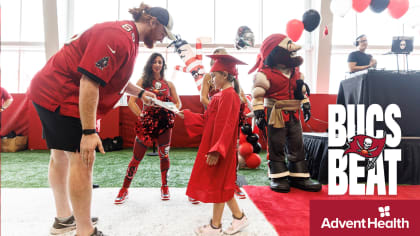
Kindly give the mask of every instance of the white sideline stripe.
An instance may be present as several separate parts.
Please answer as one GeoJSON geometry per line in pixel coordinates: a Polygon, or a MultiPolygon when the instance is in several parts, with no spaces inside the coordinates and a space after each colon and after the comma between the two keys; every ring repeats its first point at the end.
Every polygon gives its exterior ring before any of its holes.
{"type": "MultiPolygon", "coordinates": [[[[194,235],[193,230],[197,227],[208,223],[212,212],[212,204],[202,204],[194,205],[189,202],[185,193],[185,188],[170,188],[171,201],[160,201],[160,188],[129,188],[129,198],[123,205],[114,205],[113,202],[119,190],[118,188],[101,188],[93,190],[92,207],[92,216],[99,216],[98,228],[107,235],[123,236],[152,235],[169,236],[194,235]]],[[[14,236],[30,235],[37,236],[49,235],[49,230],[53,223],[55,212],[52,191],[48,188],[1,188],[1,235],[14,236]]],[[[244,210],[251,223],[243,232],[234,235],[241,236],[274,236],[278,234],[249,198],[238,200],[240,208],[244,210]]],[[[222,226],[227,229],[232,219],[230,210],[226,207],[224,212],[222,226]]],[[[65,234],[69,236],[75,234],[65,234]]]]}

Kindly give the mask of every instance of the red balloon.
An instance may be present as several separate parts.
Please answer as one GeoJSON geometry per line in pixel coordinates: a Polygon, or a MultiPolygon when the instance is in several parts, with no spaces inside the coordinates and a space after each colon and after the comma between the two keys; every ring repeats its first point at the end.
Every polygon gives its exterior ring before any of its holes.
{"type": "Polygon", "coordinates": [[[239,153],[242,157],[247,158],[252,152],[253,154],[253,148],[252,144],[251,144],[247,142],[242,144],[239,147],[239,153]]]}
{"type": "Polygon", "coordinates": [[[248,168],[250,168],[254,169],[258,167],[261,163],[261,159],[259,155],[255,153],[253,153],[249,155],[246,159],[246,164],[248,168]]]}
{"type": "Polygon", "coordinates": [[[287,23],[286,31],[288,36],[288,37],[294,41],[294,42],[298,41],[301,36],[304,29],[304,25],[302,21],[295,19],[291,20],[287,23]]]}
{"type": "Polygon", "coordinates": [[[329,33],[327,25],[325,25],[324,32],[323,33],[324,37],[328,36],[329,33]]]}
{"type": "Polygon", "coordinates": [[[390,0],[388,7],[389,14],[390,14],[392,18],[398,19],[404,15],[408,10],[409,6],[409,1],[407,0],[390,0]]]}
{"type": "Polygon", "coordinates": [[[354,10],[360,13],[362,12],[370,5],[371,1],[372,0],[352,0],[352,6],[354,10]]]}

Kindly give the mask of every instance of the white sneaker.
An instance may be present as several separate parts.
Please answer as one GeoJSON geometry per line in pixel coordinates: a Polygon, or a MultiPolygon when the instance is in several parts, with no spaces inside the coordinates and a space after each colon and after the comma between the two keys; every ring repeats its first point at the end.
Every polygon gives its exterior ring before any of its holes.
{"type": "Polygon", "coordinates": [[[211,226],[211,222],[210,220],[210,224],[205,225],[197,228],[195,230],[196,235],[201,236],[218,236],[223,235],[222,227],[221,226],[218,228],[213,228],[212,224],[211,226]]]}
{"type": "Polygon", "coordinates": [[[236,233],[240,231],[249,225],[249,222],[247,218],[243,212],[243,217],[240,219],[233,218],[233,220],[229,228],[224,231],[225,234],[231,235],[236,233]]]}
{"type": "Polygon", "coordinates": [[[200,203],[201,202],[193,198],[189,197],[188,198],[188,199],[190,203],[195,205],[200,203]]]}

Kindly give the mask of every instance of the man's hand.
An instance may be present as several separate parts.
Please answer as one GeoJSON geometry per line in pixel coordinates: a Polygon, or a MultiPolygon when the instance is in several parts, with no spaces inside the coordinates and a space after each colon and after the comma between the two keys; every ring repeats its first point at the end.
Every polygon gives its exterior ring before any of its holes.
{"type": "Polygon", "coordinates": [[[377,64],[377,63],[376,59],[372,58],[370,61],[369,66],[370,67],[376,68],[377,64]]]}
{"type": "Polygon", "coordinates": [[[308,122],[311,116],[311,113],[310,108],[311,110],[310,103],[308,102],[303,104],[302,103],[302,108],[304,117],[304,121],[307,122],[308,122]]]}
{"type": "Polygon", "coordinates": [[[86,135],[82,135],[82,137],[80,145],[80,153],[83,163],[89,168],[91,168],[94,162],[95,156],[95,150],[97,146],[99,150],[102,154],[106,154],[105,153],[100,137],[96,133],[94,134],[86,135]]]}
{"type": "Polygon", "coordinates": [[[153,105],[153,101],[150,99],[146,97],[151,97],[156,99],[156,95],[153,93],[149,91],[145,90],[143,94],[142,95],[141,99],[145,104],[151,106],[149,105],[153,105]]]}
{"type": "Polygon", "coordinates": [[[206,155],[207,158],[206,163],[210,166],[214,166],[218,163],[219,157],[219,153],[217,152],[213,152],[206,155]]]}
{"type": "Polygon", "coordinates": [[[261,130],[265,130],[266,126],[267,126],[267,122],[265,118],[265,111],[263,110],[254,110],[254,113],[256,121],[257,127],[261,130]]]}

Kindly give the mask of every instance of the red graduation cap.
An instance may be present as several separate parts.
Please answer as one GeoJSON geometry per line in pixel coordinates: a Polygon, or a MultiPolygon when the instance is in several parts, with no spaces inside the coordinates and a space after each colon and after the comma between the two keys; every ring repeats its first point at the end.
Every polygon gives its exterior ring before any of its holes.
{"type": "Polygon", "coordinates": [[[209,57],[213,59],[214,63],[210,71],[211,72],[220,71],[218,72],[225,71],[232,75],[237,76],[238,72],[237,73],[236,65],[247,65],[247,64],[230,55],[224,55],[218,54],[220,55],[206,55],[209,57]]]}

